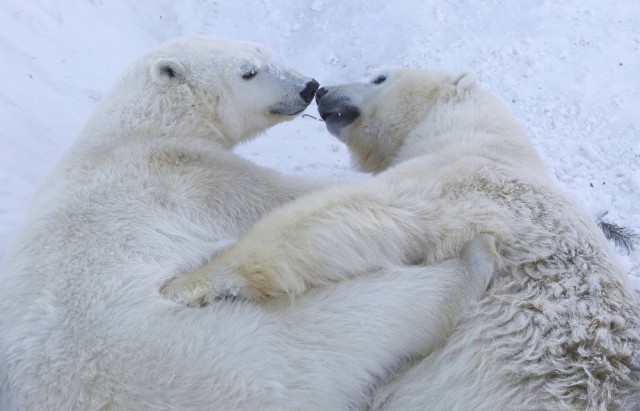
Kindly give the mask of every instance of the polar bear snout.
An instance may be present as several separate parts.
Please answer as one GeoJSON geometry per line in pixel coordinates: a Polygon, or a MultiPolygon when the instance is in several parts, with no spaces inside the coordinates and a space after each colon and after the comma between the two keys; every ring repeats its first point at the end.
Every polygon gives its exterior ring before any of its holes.
{"type": "Polygon", "coordinates": [[[361,115],[361,111],[357,106],[353,104],[348,96],[342,95],[334,95],[329,88],[321,87],[316,94],[316,99],[319,114],[324,121],[329,132],[333,135],[339,138],[341,137],[341,131],[352,123],[361,115]]]}
{"type": "Polygon", "coordinates": [[[306,85],[304,89],[300,92],[300,95],[306,104],[310,104],[317,90],[318,90],[319,84],[315,79],[311,79],[306,85]]]}
{"type": "Polygon", "coordinates": [[[319,105],[319,101],[328,91],[328,89],[324,87],[322,87],[318,89],[316,93],[316,101],[319,105]]]}
{"type": "MultiPolygon", "coordinates": [[[[314,79],[312,79],[305,83],[301,91],[297,94],[287,94],[282,102],[280,101],[270,108],[270,113],[277,115],[293,116],[297,115],[306,109],[311,102],[320,84],[314,79]]],[[[295,91],[299,90],[299,88],[295,91]]]]}

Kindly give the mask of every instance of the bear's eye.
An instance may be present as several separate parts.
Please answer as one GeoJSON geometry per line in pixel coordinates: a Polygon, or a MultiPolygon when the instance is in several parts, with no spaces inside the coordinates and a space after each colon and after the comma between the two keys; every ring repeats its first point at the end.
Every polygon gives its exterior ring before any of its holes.
{"type": "Polygon", "coordinates": [[[377,77],[372,81],[372,83],[377,85],[382,83],[388,78],[384,75],[381,75],[377,77]]]}
{"type": "Polygon", "coordinates": [[[243,79],[248,80],[256,76],[257,75],[257,71],[255,69],[251,69],[242,75],[242,77],[243,79]]]}

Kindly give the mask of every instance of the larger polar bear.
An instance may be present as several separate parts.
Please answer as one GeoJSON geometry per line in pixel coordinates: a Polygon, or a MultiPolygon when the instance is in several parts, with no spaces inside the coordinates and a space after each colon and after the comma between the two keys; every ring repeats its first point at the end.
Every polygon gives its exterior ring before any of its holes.
{"type": "Polygon", "coordinates": [[[640,405],[640,303],[605,238],[590,216],[557,189],[532,146],[515,119],[496,98],[476,87],[473,73],[456,76],[425,70],[398,69],[382,73],[370,83],[358,83],[318,89],[316,97],[321,115],[331,133],[347,144],[360,169],[380,174],[368,181],[315,193],[287,205],[262,220],[234,246],[197,271],[179,279],[173,293],[187,300],[237,292],[250,297],[282,293],[297,294],[314,285],[323,284],[378,268],[411,261],[436,262],[457,255],[462,245],[478,232],[491,232],[501,241],[499,274],[488,295],[468,311],[444,347],[377,391],[374,408],[397,410],[447,410],[638,409],[640,405]]]}
{"type": "Polygon", "coordinates": [[[271,301],[263,305],[242,301],[223,300],[197,311],[162,299],[157,290],[167,280],[206,261],[246,232],[263,214],[316,188],[319,184],[286,177],[243,160],[228,150],[272,125],[292,118],[309,105],[319,84],[273,61],[259,45],[197,37],[170,42],[136,61],[104,99],[78,139],[40,189],[25,226],[0,268],[0,410],[147,410],[152,409],[213,410],[339,410],[365,403],[374,383],[407,358],[425,354],[444,340],[467,302],[479,299],[492,275],[495,257],[491,238],[483,235],[468,247],[462,257],[438,265],[389,268],[370,277],[321,290],[294,301],[271,301]]]}

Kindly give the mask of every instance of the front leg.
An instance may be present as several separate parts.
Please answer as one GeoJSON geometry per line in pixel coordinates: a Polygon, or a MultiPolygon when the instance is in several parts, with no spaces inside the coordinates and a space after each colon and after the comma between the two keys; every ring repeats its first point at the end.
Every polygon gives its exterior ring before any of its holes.
{"type": "Polygon", "coordinates": [[[230,295],[255,299],[282,294],[295,295],[304,292],[308,287],[336,281],[392,265],[440,261],[459,253],[462,245],[482,229],[467,205],[464,210],[450,200],[422,198],[416,194],[398,192],[397,187],[381,187],[368,182],[324,191],[304,197],[277,210],[264,218],[237,243],[207,265],[167,285],[162,291],[165,296],[178,301],[193,303],[206,303],[219,296],[230,295]]]}

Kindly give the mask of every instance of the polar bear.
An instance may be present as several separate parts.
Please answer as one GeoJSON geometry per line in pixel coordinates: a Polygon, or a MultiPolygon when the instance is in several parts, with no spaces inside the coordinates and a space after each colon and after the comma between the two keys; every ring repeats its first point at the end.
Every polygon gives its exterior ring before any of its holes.
{"type": "Polygon", "coordinates": [[[379,268],[415,261],[434,263],[456,255],[464,244],[479,232],[492,233],[501,243],[497,278],[488,294],[466,312],[445,346],[378,390],[372,408],[397,410],[540,409],[637,409],[640,405],[640,304],[605,237],[589,215],[558,190],[517,121],[496,98],[476,86],[475,75],[470,72],[456,76],[428,70],[399,69],[382,72],[370,82],[319,88],[316,95],[319,112],[330,132],[347,145],[359,169],[378,174],[370,180],[313,193],[280,208],[261,220],[237,243],[208,264],[180,279],[173,292],[187,300],[236,293],[252,298],[285,293],[296,295],[310,288],[379,268]]]}
{"type": "Polygon", "coordinates": [[[292,302],[277,299],[261,305],[247,301],[221,300],[200,311],[164,300],[157,291],[168,279],[203,264],[246,232],[262,215],[288,201],[319,188],[322,184],[283,176],[240,159],[230,149],[276,123],[292,119],[309,105],[318,86],[317,82],[271,60],[265,49],[255,44],[196,36],[171,41],[135,62],[98,107],[78,139],[39,190],[24,227],[0,269],[0,410],[174,409],[274,409],[345,409],[366,402],[374,383],[407,359],[425,354],[443,342],[468,302],[480,299],[492,275],[496,257],[492,237],[480,235],[457,257],[432,266],[388,267],[362,279],[317,290],[292,302]],[[436,315],[444,303],[450,310],[436,315]]]}

